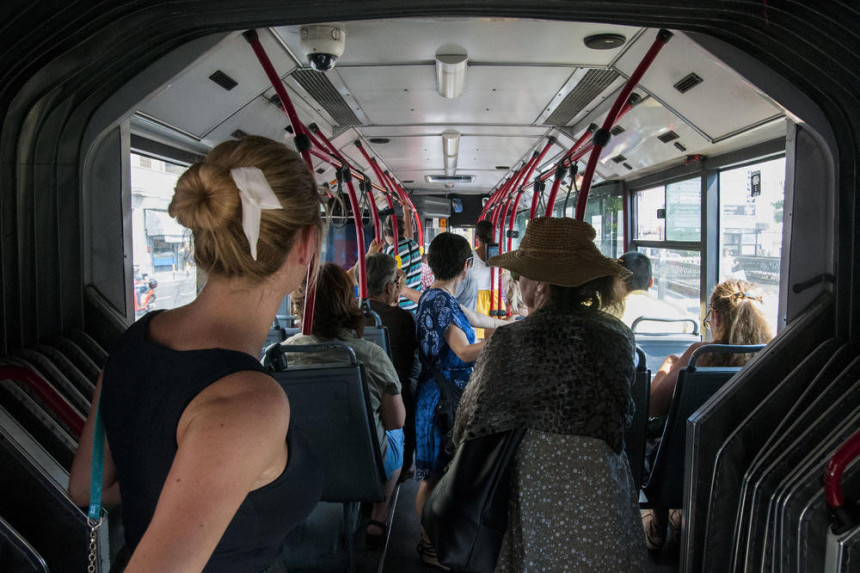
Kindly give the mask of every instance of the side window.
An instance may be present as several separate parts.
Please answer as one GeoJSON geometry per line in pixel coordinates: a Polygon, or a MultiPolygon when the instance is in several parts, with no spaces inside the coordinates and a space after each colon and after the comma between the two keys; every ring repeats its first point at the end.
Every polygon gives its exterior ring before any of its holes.
{"type": "Polygon", "coordinates": [[[178,177],[188,166],[173,163],[132,153],[131,159],[132,213],[132,261],[134,272],[133,298],[136,319],[149,310],[174,308],[188,303],[196,297],[197,275],[189,232],[167,213],[178,177]]]}
{"type": "Polygon", "coordinates": [[[720,216],[719,275],[720,281],[732,278],[750,281],[758,284],[764,292],[764,305],[767,317],[776,331],[779,294],[780,262],[782,251],[782,236],[785,174],[785,157],[722,171],[719,176],[720,202],[720,216]]]}

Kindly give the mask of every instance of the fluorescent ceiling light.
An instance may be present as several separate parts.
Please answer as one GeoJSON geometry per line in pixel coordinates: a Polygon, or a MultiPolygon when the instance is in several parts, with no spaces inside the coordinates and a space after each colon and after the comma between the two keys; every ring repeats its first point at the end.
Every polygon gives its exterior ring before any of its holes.
{"type": "Polygon", "coordinates": [[[453,176],[456,171],[460,136],[459,132],[455,130],[445,130],[442,134],[443,143],[444,169],[446,175],[453,176]]]}
{"type": "Polygon", "coordinates": [[[426,175],[424,180],[428,183],[470,183],[474,181],[475,177],[474,175],[455,175],[451,176],[445,175],[426,175]]]}
{"type": "Polygon", "coordinates": [[[436,66],[436,85],[437,91],[441,96],[451,99],[458,97],[464,92],[468,55],[464,49],[454,46],[443,46],[435,56],[436,66]]]}

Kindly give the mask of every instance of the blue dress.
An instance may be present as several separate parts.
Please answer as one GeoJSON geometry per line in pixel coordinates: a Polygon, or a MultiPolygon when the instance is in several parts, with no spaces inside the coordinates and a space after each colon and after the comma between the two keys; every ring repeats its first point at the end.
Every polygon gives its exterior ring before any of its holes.
{"type": "Polygon", "coordinates": [[[442,429],[436,422],[436,409],[440,396],[435,377],[437,371],[447,379],[454,382],[460,389],[465,389],[475,363],[461,361],[445,342],[445,332],[452,323],[464,332],[470,345],[475,343],[475,333],[455,298],[441,289],[435,288],[424,292],[420,299],[416,316],[417,337],[419,344],[419,356],[422,368],[417,391],[416,418],[416,479],[422,480],[432,475],[440,475],[451,458],[445,447],[450,440],[449,432],[442,429]]]}

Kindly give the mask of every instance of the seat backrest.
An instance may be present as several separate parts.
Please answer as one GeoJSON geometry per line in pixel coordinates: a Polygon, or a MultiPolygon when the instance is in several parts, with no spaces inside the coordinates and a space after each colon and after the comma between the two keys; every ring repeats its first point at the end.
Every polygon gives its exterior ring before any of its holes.
{"type": "Polygon", "coordinates": [[[631,386],[631,394],[636,409],[630,426],[625,430],[624,435],[625,450],[627,454],[635,484],[639,487],[642,481],[649,407],[651,371],[648,367],[644,352],[637,347],[637,366],[634,380],[631,386]]]}
{"type": "Polygon", "coordinates": [[[680,370],[661,440],[651,473],[643,489],[650,503],[665,508],[679,508],[683,502],[683,481],[686,432],[686,420],[739,371],[741,367],[699,367],[696,360],[705,353],[755,353],[765,345],[704,345],[695,350],[687,367],[680,370]]]}
{"type": "Polygon", "coordinates": [[[691,344],[702,341],[699,332],[689,333],[646,333],[633,331],[637,346],[641,348],[645,354],[649,365],[653,369],[658,369],[669,355],[675,355],[679,356],[683,354],[691,344]]]}
{"type": "Polygon", "coordinates": [[[351,348],[339,341],[315,345],[282,345],[271,348],[266,358],[266,365],[275,365],[273,376],[287,392],[291,406],[290,424],[302,433],[316,457],[324,473],[322,501],[337,502],[355,501],[375,502],[384,500],[384,473],[379,443],[363,364],[357,361],[351,348]],[[343,350],[344,361],[302,365],[288,363],[291,354],[308,354],[343,350]]]}
{"type": "Polygon", "coordinates": [[[385,350],[386,354],[391,358],[391,349],[389,331],[386,326],[365,326],[362,338],[379,346],[385,350]]]}
{"type": "Polygon", "coordinates": [[[0,556],[3,560],[0,564],[4,570],[22,573],[48,573],[48,567],[44,560],[34,548],[21,536],[16,532],[8,522],[0,518],[0,556]]]}

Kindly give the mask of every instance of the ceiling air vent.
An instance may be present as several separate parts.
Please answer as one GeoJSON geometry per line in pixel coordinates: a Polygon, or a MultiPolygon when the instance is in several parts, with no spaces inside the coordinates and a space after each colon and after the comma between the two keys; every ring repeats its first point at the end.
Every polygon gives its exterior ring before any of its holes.
{"type": "Polygon", "coordinates": [[[497,165],[496,167],[495,165],[495,169],[500,170],[504,170],[506,171],[510,169],[510,166],[501,165],[497,165]]]}
{"type": "Polygon", "coordinates": [[[367,140],[371,143],[376,144],[385,144],[390,143],[390,138],[380,137],[372,137],[367,140]]]}
{"type": "Polygon", "coordinates": [[[295,133],[291,125],[287,125],[284,129],[285,129],[285,131],[291,134],[295,133]]]}
{"type": "Polygon", "coordinates": [[[623,166],[629,170],[631,170],[634,168],[631,165],[625,162],[624,161],[623,166]]]}
{"type": "Polygon", "coordinates": [[[228,91],[232,90],[239,83],[222,71],[218,70],[208,77],[209,79],[223,88],[228,91]]]}
{"type": "Polygon", "coordinates": [[[621,154],[611,158],[612,161],[616,163],[620,163],[626,160],[627,158],[621,154]]]}
{"type": "Polygon", "coordinates": [[[679,135],[673,131],[669,131],[658,136],[658,138],[661,142],[666,143],[674,140],[679,138],[679,135]]]}
{"type": "Polygon", "coordinates": [[[242,139],[248,136],[248,134],[242,130],[238,129],[231,133],[232,137],[236,139],[242,139]]]}
{"type": "Polygon", "coordinates": [[[403,183],[406,184],[410,184],[414,183],[414,180],[403,180],[403,183]]]}
{"type": "Polygon", "coordinates": [[[317,169],[316,168],[316,173],[321,174],[325,173],[326,169],[321,167],[317,169]]]}
{"type": "Polygon", "coordinates": [[[622,126],[618,125],[617,125],[610,130],[611,135],[616,136],[626,131],[622,126]]]}
{"type": "Polygon", "coordinates": [[[547,125],[564,126],[568,123],[618,78],[618,74],[612,70],[589,69],[577,84],[566,96],[547,119],[543,123],[547,125]]]}
{"type": "Polygon", "coordinates": [[[470,183],[474,180],[475,176],[471,175],[454,175],[450,176],[446,175],[427,175],[424,180],[428,183],[470,183]]]}
{"type": "Polygon", "coordinates": [[[352,109],[325,74],[309,68],[294,70],[291,76],[334,120],[337,125],[345,126],[360,125],[361,122],[352,109]]]}
{"type": "Polygon", "coordinates": [[[674,85],[675,89],[677,89],[681,94],[685,93],[694,87],[698,85],[703,82],[703,79],[694,73],[690,73],[674,85]]]}
{"type": "Polygon", "coordinates": [[[675,142],[674,145],[675,148],[682,152],[686,152],[687,148],[679,142],[675,142]]]}

